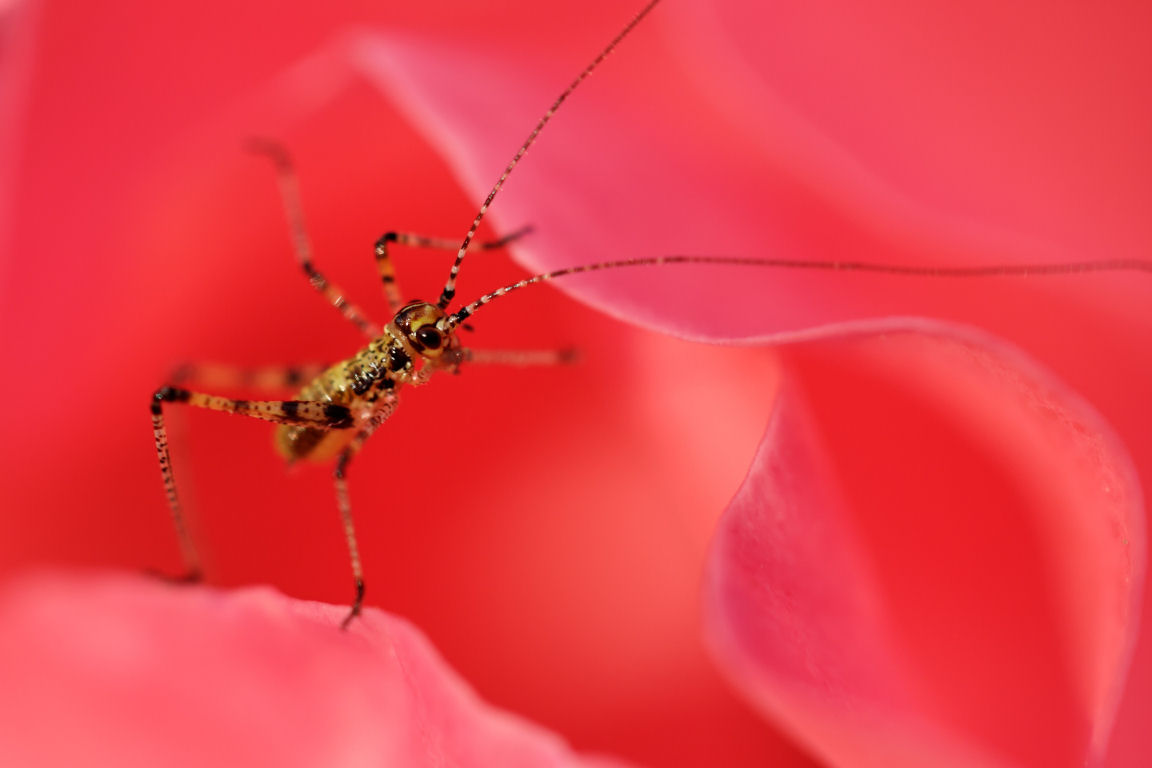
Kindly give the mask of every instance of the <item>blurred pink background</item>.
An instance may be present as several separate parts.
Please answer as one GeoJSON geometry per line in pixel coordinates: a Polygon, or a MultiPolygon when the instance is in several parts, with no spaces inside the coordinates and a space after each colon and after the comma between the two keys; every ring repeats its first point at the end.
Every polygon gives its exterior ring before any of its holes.
{"type": "MultiPolygon", "coordinates": [[[[295,153],[318,266],[379,319],[384,316],[370,250],[385,229],[462,237],[482,195],[551,97],[627,19],[632,3],[466,3],[204,4],[193,10],[129,1],[79,7],[50,2],[10,2],[0,12],[0,321],[7,419],[2,447],[0,575],[40,563],[176,571],[180,565],[156,470],[144,401],[177,363],[198,360],[247,364],[340,359],[361,342],[296,270],[271,168],[240,149],[248,135],[276,136],[295,153]],[[407,68],[413,78],[379,89],[407,68]]],[[[538,231],[517,255],[530,268],[672,252],[829,257],[983,263],[1148,256],[1152,235],[1152,116],[1147,5],[884,3],[717,3],[708,8],[667,0],[561,112],[494,207],[486,238],[528,223],[538,231]]],[[[704,346],[622,323],[545,287],[477,315],[476,346],[581,347],[585,362],[566,370],[471,370],[412,393],[351,469],[351,487],[372,604],[412,620],[485,699],[556,731],[574,745],[651,765],[817,765],[807,748],[753,709],[718,673],[703,648],[700,597],[713,526],[740,485],[763,435],[782,376],[794,374],[846,420],[869,405],[870,369],[820,347],[704,346]],[[446,480],[430,490],[390,445],[418,445],[445,463],[446,480]]],[[[583,299],[613,313],[694,337],[745,339],[888,315],[926,315],[980,326],[1020,347],[1093,405],[1123,440],[1144,486],[1152,476],[1149,280],[1144,275],[934,287],[868,282],[866,277],[708,274],[578,284],[583,299]]],[[[263,424],[196,412],[173,417],[174,461],[214,586],[269,583],[291,596],[342,603],[349,599],[349,573],[328,471],[308,466],[285,472],[263,424]]],[[[1140,636],[1105,766],[1136,768],[1152,749],[1143,725],[1152,711],[1152,638],[1140,636]]],[[[396,268],[407,295],[432,297],[444,280],[448,255],[400,252],[396,268]]],[[[844,463],[902,457],[901,430],[863,419],[860,446],[839,435],[844,463]]],[[[460,290],[466,298],[524,275],[505,254],[470,256],[460,290]]],[[[998,577],[1030,579],[1025,558],[991,565],[998,577]]],[[[900,402],[899,382],[884,381],[877,401],[900,402]]],[[[965,567],[959,542],[944,557],[949,569],[965,567]]]]}

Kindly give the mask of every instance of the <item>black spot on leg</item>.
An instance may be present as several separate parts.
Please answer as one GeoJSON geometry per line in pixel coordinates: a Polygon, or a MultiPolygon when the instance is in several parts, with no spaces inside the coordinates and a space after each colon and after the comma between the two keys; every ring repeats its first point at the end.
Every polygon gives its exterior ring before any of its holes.
{"type": "Polygon", "coordinates": [[[167,386],[163,386],[156,392],[155,397],[157,400],[171,402],[185,402],[189,400],[192,394],[189,390],[167,386]]]}
{"type": "Polygon", "coordinates": [[[155,415],[161,415],[161,402],[185,402],[189,400],[192,393],[184,389],[167,386],[163,386],[154,393],[151,403],[151,412],[155,415]]]}
{"type": "Polygon", "coordinates": [[[398,346],[392,346],[389,350],[389,367],[391,371],[396,372],[405,369],[411,362],[410,357],[398,346]]]}
{"type": "Polygon", "coordinates": [[[299,404],[297,401],[286,401],[282,403],[282,411],[284,416],[290,419],[296,419],[298,414],[299,404]]]}
{"type": "Polygon", "coordinates": [[[351,412],[346,406],[330,403],[324,405],[324,418],[328,425],[333,428],[344,428],[350,426],[352,422],[351,412]]]}

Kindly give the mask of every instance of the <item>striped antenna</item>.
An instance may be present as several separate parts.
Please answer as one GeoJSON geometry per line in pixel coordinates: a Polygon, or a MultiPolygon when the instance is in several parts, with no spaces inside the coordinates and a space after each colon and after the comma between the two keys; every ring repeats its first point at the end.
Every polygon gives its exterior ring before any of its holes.
{"type": "Polygon", "coordinates": [[[610,261],[560,269],[520,280],[483,296],[448,316],[447,325],[452,328],[466,320],[479,308],[504,295],[531,285],[570,275],[618,268],[678,264],[713,264],[758,267],[775,269],[878,273],[913,277],[958,278],[1037,276],[1050,276],[1100,272],[1152,272],[1152,261],[1136,259],[1119,259],[1098,261],[959,267],[939,267],[875,263],[852,261],[811,261],[784,259],[762,259],[716,256],[671,255],[610,261]]]}
{"type": "Polygon", "coordinates": [[[608,44],[559,95],[543,115],[509,162],[482,204],[472,224],[459,249],[438,302],[439,309],[446,309],[455,295],[456,280],[467,250],[478,229],[481,222],[491,204],[513,170],[561,105],[578,86],[590,75],[619,44],[651,11],[658,4],[659,0],[650,0],[608,44]]]}

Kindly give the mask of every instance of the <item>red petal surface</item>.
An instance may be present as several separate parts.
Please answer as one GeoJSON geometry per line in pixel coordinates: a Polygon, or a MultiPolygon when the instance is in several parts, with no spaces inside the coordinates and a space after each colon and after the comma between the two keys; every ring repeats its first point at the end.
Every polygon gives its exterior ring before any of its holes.
{"type": "MultiPolygon", "coordinates": [[[[958,11],[946,3],[905,5],[895,2],[853,14],[834,4],[729,2],[702,5],[671,2],[658,8],[567,103],[508,182],[491,214],[506,230],[527,221],[539,223],[538,236],[516,249],[525,264],[536,270],[608,258],[683,253],[930,264],[997,263],[1147,256],[1152,231],[1145,209],[1152,183],[1132,168],[1152,168],[1152,152],[1132,126],[1152,122],[1152,108],[1144,98],[1152,66],[1133,71],[1128,56],[1152,63],[1131,28],[1152,19],[1143,11],[1096,14],[1091,8],[1053,20],[1042,3],[1005,10],[993,2],[958,11]],[[1063,48],[1075,55],[1036,59],[1037,54],[1063,48]],[[988,48],[1000,36],[1016,38],[1016,45],[988,48]]],[[[1008,330],[1023,323],[1020,302],[1088,303],[1128,295],[1125,277],[1055,281],[927,281],[856,275],[684,267],[572,278],[560,285],[610,312],[693,337],[743,338],[790,332],[876,315],[926,315],[973,319],[1008,330]]],[[[581,51],[557,19],[532,40],[512,38],[498,46],[426,31],[388,32],[348,50],[430,137],[475,197],[482,197],[547,104],[607,37],[588,35],[581,51]],[[530,68],[520,63],[541,47],[542,37],[549,53],[530,68]]],[[[619,12],[592,5],[589,11],[608,31],[620,27],[619,12]]]]}
{"type": "MultiPolygon", "coordinates": [[[[3,358],[0,398],[9,403],[0,450],[0,570],[40,562],[178,570],[179,556],[164,503],[144,402],[178,362],[201,361],[254,365],[343,358],[363,342],[315,295],[295,265],[272,171],[241,148],[252,133],[282,138],[296,155],[318,265],[378,319],[385,308],[370,252],[387,228],[460,236],[475,211],[431,146],[366,84],[343,80],[326,52],[356,20],[402,25],[401,14],[487,29],[493,39],[513,33],[494,5],[461,4],[451,19],[435,19],[441,8],[373,4],[375,20],[334,4],[288,12],[277,2],[197,8],[119,2],[83,9],[45,4],[33,30],[26,108],[20,115],[19,165],[11,166],[13,245],[5,248],[0,321],[3,358]]],[[[711,530],[754,454],[774,393],[775,361],[767,351],[705,348],[625,327],[545,291],[491,311],[470,340],[486,347],[581,347],[583,364],[558,370],[473,369],[403,395],[401,409],[350,468],[350,484],[368,582],[368,602],[411,619],[485,699],[559,732],[576,747],[653,765],[808,766],[812,762],[747,707],[712,668],[699,637],[699,586],[711,530]]],[[[172,415],[174,463],[213,586],[271,583],[289,595],[341,604],[352,597],[349,569],[328,467],[286,468],[272,449],[269,425],[218,414],[176,412],[172,415]]],[[[399,279],[408,296],[430,295],[443,283],[450,254],[397,253],[399,279]]],[[[468,279],[496,286],[524,274],[501,254],[487,254],[469,265],[468,279]]]]}
{"type": "MultiPolygon", "coordinates": [[[[359,343],[296,275],[269,171],[237,150],[253,132],[283,138],[297,152],[319,264],[367,305],[377,294],[369,247],[385,228],[461,235],[478,201],[543,107],[623,19],[618,2],[337,5],[312,10],[258,2],[186,11],[124,1],[84,11],[51,3],[25,5],[34,43],[5,49],[3,64],[21,63],[20,109],[0,110],[4,200],[11,201],[0,307],[6,375],[0,383],[7,410],[0,566],[43,560],[176,566],[141,403],[175,361],[200,359],[258,363],[345,356],[359,343]],[[353,65],[379,67],[380,48],[350,28],[386,30],[385,42],[409,64],[396,109],[348,74],[353,65]],[[448,181],[453,172],[467,181],[467,197],[448,181]]],[[[1146,254],[1149,238],[1147,7],[966,4],[855,5],[668,2],[571,101],[493,209],[501,226],[537,225],[521,255],[535,265],[674,251],[981,262],[1146,254]]],[[[655,338],[568,306],[545,290],[485,311],[478,346],[582,345],[588,360],[575,372],[474,372],[412,396],[354,468],[353,485],[373,601],[410,616],[488,698],[561,730],[575,744],[666,765],[807,765],[735,702],[708,669],[694,636],[697,582],[710,525],[744,472],[774,396],[775,364],[758,351],[706,349],[655,338]],[[435,455],[451,479],[430,493],[409,462],[435,455]]],[[[611,311],[690,335],[743,337],[899,311],[954,317],[984,325],[1022,345],[1085,396],[1117,427],[1145,479],[1152,477],[1152,360],[1141,354],[1152,332],[1145,281],[1100,279],[935,285],[871,278],[669,270],[570,285],[611,311]]],[[[218,584],[270,581],[292,593],[340,602],[348,597],[347,568],[324,471],[284,477],[261,426],[194,414],[177,459],[218,584]]],[[[1152,704],[1152,641],[1142,641],[1110,768],[1144,766],[1152,704]]],[[[435,293],[445,274],[441,258],[406,253],[399,270],[409,296],[435,293]]],[[[524,274],[488,257],[469,260],[460,289],[464,297],[524,274]]]]}
{"type": "Polygon", "coordinates": [[[791,373],[748,477],[721,522],[707,581],[709,632],[717,661],[763,712],[785,724],[830,764],[840,766],[1077,766],[1096,763],[1106,745],[1134,638],[1144,555],[1143,504],[1133,471],[1111,433],[1084,403],[1012,350],[988,340],[923,327],[802,345],[791,352],[791,373]]]}
{"type": "MultiPolygon", "coordinates": [[[[492,214],[507,226],[533,220],[541,234],[517,251],[531,270],[610,258],[682,252],[925,264],[992,264],[1136,257],[1152,254],[1152,145],[1144,139],[1152,125],[1152,54],[1138,33],[1152,24],[1147,3],[1052,8],[1049,3],[883,3],[879,4],[722,2],[705,4],[668,3],[574,96],[508,184],[492,214]]],[[[560,286],[610,313],[689,337],[765,339],[850,329],[859,318],[918,314],[976,324],[1014,341],[1088,399],[1118,431],[1145,482],[1152,478],[1152,359],[1142,353],[1152,335],[1147,277],[1126,275],[1023,280],[932,281],[873,276],[767,272],[701,267],[614,273],[570,280],[560,286]]],[[[513,41],[506,50],[419,30],[406,36],[391,32],[361,59],[442,149],[477,199],[486,192],[519,137],[586,54],[572,51],[570,31],[558,20],[546,43],[513,41]],[[540,54],[532,68],[516,66],[521,49],[540,54]]],[[[1142,634],[1108,766],[1138,768],[1152,749],[1152,633],[1142,634]]],[[[587,17],[600,19],[601,8],[592,3],[587,17]]]]}
{"type": "Polygon", "coordinates": [[[337,628],[344,613],[337,607],[291,600],[265,588],[223,593],[205,588],[179,588],[141,577],[40,575],[7,584],[0,596],[0,685],[5,693],[0,699],[0,763],[9,766],[202,766],[206,765],[347,766],[413,765],[550,767],[573,766],[622,766],[620,762],[578,757],[557,736],[483,703],[411,624],[371,608],[346,634],[337,628]]]}

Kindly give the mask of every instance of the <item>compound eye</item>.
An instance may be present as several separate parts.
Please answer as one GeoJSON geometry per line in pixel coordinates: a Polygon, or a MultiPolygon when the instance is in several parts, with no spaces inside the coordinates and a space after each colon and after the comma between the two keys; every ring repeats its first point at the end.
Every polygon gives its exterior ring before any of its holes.
{"type": "Polygon", "coordinates": [[[441,333],[435,327],[429,326],[423,326],[416,331],[416,338],[420,344],[429,349],[438,349],[442,344],[443,339],[441,333]]]}

